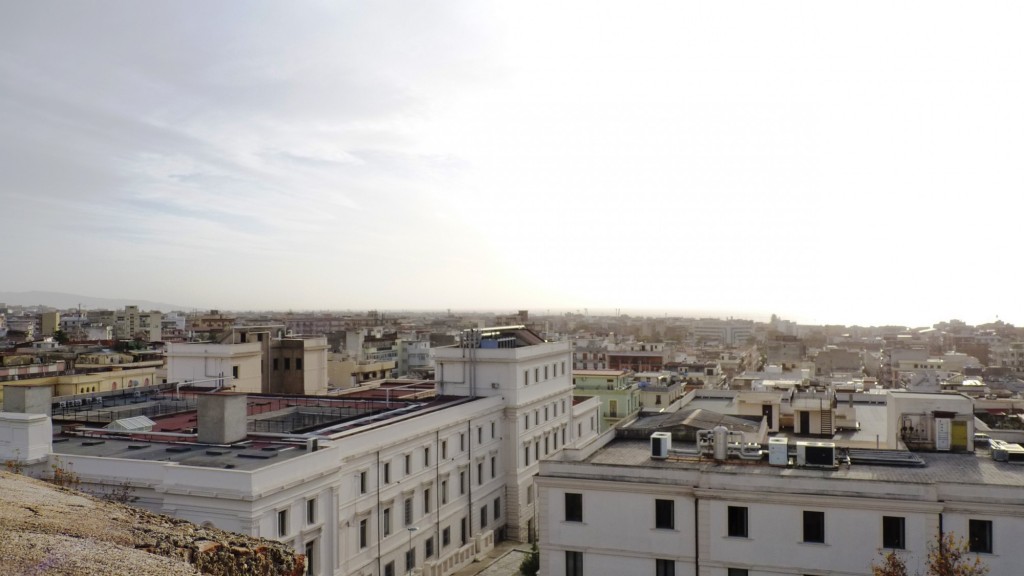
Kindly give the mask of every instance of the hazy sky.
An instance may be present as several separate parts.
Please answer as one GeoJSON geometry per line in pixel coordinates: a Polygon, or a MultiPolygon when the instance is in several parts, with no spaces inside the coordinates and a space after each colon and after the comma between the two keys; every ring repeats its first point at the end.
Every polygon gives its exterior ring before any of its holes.
{"type": "Polygon", "coordinates": [[[502,2],[185,2],[9,2],[0,22],[0,290],[50,290],[225,308],[544,309],[733,311],[737,316],[774,313],[803,322],[930,324],[943,319],[1024,323],[1020,283],[1021,205],[1024,188],[1024,4],[1017,2],[502,2]]]}

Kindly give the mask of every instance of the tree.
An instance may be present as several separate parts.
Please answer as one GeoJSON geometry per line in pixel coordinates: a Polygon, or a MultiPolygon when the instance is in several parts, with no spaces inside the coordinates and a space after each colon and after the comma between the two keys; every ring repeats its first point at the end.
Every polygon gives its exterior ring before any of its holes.
{"type": "Polygon", "coordinates": [[[539,550],[535,541],[531,546],[531,551],[522,561],[519,568],[519,573],[523,576],[536,576],[539,571],[539,550]]]}
{"type": "MultiPolygon", "coordinates": [[[[981,558],[970,550],[969,542],[951,531],[941,535],[930,545],[926,561],[926,576],[986,576],[989,570],[981,558]]],[[[871,564],[871,576],[909,576],[905,558],[897,551],[881,552],[881,559],[871,564]]]]}
{"type": "Polygon", "coordinates": [[[59,328],[54,331],[53,338],[58,344],[62,345],[66,344],[69,340],[69,335],[59,328]]]}
{"type": "Polygon", "coordinates": [[[872,576],[909,576],[905,562],[901,556],[893,549],[887,553],[884,553],[880,564],[872,563],[871,568],[872,572],[872,576]]]}
{"type": "Polygon", "coordinates": [[[936,543],[929,547],[927,566],[929,576],[985,576],[988,572],[988,568],[977,554],[972,555],[968,540],[957,536],[952,532],[948,532],[939,536],[936,543]]]}

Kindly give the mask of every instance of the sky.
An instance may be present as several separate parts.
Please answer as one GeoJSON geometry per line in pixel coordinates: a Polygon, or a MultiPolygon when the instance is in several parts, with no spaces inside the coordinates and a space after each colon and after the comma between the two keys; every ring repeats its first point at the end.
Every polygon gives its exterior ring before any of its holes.
{"type": "Polygon", "coordinates": [[[0,46],[0,291],[52,290],[94,296],[147,299],[220,309],[545,310],[668,314],[681,312],[763,318],[771,314],[806,323],[930,325],[941,320],[1024,322],[1018,259],[1024,170],[1024,35],[1019,33],[1024,4],[1017,2],[599,2],[376,1],[372,2],[159,1],[4,2],[0,46]]]}

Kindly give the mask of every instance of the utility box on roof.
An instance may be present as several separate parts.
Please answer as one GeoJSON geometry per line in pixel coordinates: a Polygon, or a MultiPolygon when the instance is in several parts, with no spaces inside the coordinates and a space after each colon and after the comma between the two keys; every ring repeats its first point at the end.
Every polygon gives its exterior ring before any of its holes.
{"type": "Polygon", "coordinates": [[[784,437],[771,437],[769,440],[769,447],[768,451],[769,459],[769,464],[773,466],[788,466],[788,438],[784,437]]]}

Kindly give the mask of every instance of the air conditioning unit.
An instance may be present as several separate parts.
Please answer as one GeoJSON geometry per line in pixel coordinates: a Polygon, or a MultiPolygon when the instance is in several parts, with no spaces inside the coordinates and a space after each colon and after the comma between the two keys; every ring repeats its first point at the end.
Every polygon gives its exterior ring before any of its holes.
{"type": "Polygon", "coordinates": [[[671,444],[672,438],[671,433],[663,432],[655,432],[650,436],[651,448],[651,459],[666,459],[671,448],[671,444]]]}
{"type": "Polygon", "coordinates": [[[802,467],[825,468],[836,468],[835,451],[835,444],[830,442],[797,442],[797,466],[802,467]]]}
{"type": "Polygon", "coordinates": [[[491,385],[492,389],[496,389],[500,388],[500,384],[497,382],[492,382],[491,385]]]}
{"type": "Polygon", "coordinates": [[[784,467],[788,465],[788,438],[784,437],[771,437],[769,440],[768,452],[769,456],[769,464],[773,466],[782,466],[784,467]]]}
{"type": "Polygon", "coordinates": [[[993,459],[997,461],[1010,462],[1014,462],[1019,463],[1024,461],[1024,448],[1019,444],[1000,441],[993,441],[991,448],[991,454],[993,459]]]}

